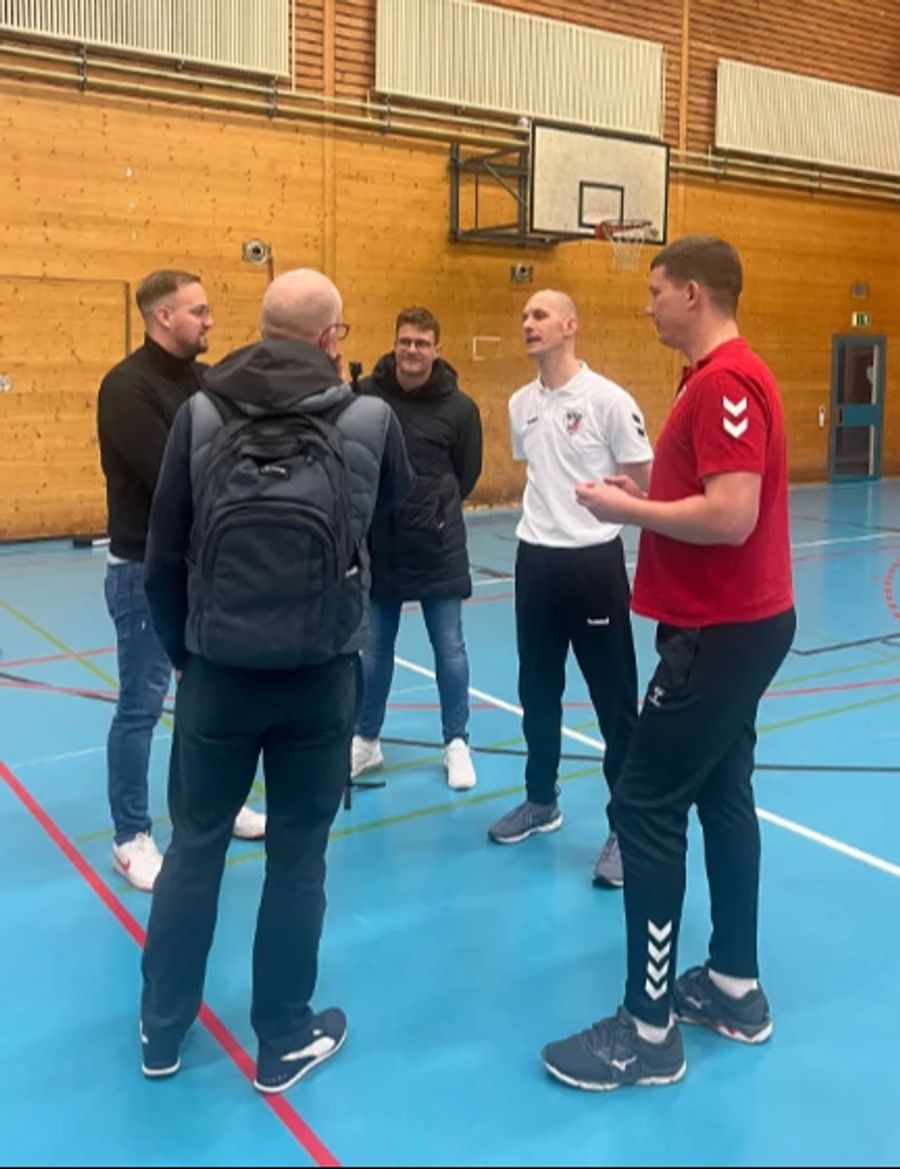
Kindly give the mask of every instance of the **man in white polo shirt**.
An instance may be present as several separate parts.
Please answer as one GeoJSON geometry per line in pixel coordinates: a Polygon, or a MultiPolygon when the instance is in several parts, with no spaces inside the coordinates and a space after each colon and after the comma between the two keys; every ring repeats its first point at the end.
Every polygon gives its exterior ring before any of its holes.
{"type": "MultiPolygon", "coordinates": [[[[562,825],[562,814],[557,803],[565,666],[570,645],[586,682],[606,745],[603,768],[611,792],[618,777],[637,721],[637,673],[630,618],[630,594],[619,524],[598,522],[577,503],[575,484],[613,474],[627,474],[646,491],[653,457],[641,411],[627,391],[591,370],[576,357],[577,313],[573,300],[563,292],[545,289],[530,298],[521,316],[525,348],[537,364],[539,377],[513,394],[509,404],[513,456],[527,461],[527,480],[519,526],[515,582],[520,701],[527,747],[526,800],[491,826],[488,836],[497,843],[515,844],[538,832],[552,832],[562,825]]],[[[622,866],[613,824],[594,868],[594,885],[608,888],[622,887],[622,866]]]]}

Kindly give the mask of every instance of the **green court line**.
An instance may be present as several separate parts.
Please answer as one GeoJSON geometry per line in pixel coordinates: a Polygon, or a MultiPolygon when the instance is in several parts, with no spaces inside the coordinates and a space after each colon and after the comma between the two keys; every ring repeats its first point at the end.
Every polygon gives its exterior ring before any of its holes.
{"type": "MultiPolygon", "coordinates": [[[[329,835],[329,843],[339,839],[409,822],[504,798],[522,795],[521,783],[513,786],[415,810],[345,828],[333,830],[329,835]]],[[[266,858],[265,848],[239,851],[227,857],[225,864],[226,868],[266,858]]],[[[596,773],[597,768],[592,766],[567,773],[559,778],[559,783],[567,783],[596,773]]],[[[116,892],[121,895],[139,892],[128,883],[117,887],[116,892]]]]}
{"type": "Polygon", "coordinates": [[[837,715],[892,702],[900,701],[900,694],[890,695],[841,706],[800,716],[794,718],[766,724],[757,728],[760,734],[770,731],[784,729],[837,715]]]}
{"type": "MultiPolygon", "coordinates": [[[[55,648],[65,653],[99,678],[114,688],[118,688],[118,679],[94,664],[91,660],[81,656],[72,647],[4,600],[0,599],[0,606],[29,629],[36,633],[55,648]]],[[[114,830],[110,828],[74,837],[76,844],[114,835],[114,830]]],[[[171,731],[175,725],[171,715],[163,714],[159,722],[171,731]]],[[[264,797],[264,789],[259,781],[255,781],[251,790],[259,798],[264,797]]],[[[156,824],[169,822],[167,818],[161,817],[152,822],[156,824]]]]}
{"type": "Polygon", "coordinates": [[[87,658],[82,657],[71,647],[60,639],[4,600],[0,599],[0,608],[4,609],[29,629],[36,633],[55,648],[69,655],[81,665],[106,683],[114,687],[118,685],[117,679],[110,675],[87,658]]]}
{"type": "Polygon", "coordinates": [[[900,661],[900,654],[894,654],[849,666],[843,666],[788,678],[777,677],[773,685],[779,687],[786,687],[833,677],[838,678],[851,673],[878,666],[890,665],[900,661]]]}
{"type": "MultiPolygon", "coordinates": [[[[333,832],[328,839],[336,839],[425,817],[493,799],[519,793],[521,785],[515,787],[430,807],[333,832]]],[[[800,725],[830,717],[900,700],[900,694],[870,699],[767,724],[757,728],[759,734],[800,725]]],[[[5,601],[0,598],[0,606],[55,647],[69,655],[87,669],[111,685],[117,685],[117,681],[90,660],[80,657],[75,650],[5,601]]],[[[440,753],[383,769],[385,773],[397,773],[441,759],[440,753]]],[[[857,665],[834,671],[827,671],[786,682],[782,681],[781,685],[796,684],[798,680],[811,680],[816,677],[837,676],[866,667],[857,665]]],[[[265,857],[265,850],[254,850],[226,859],[227,866],[265,857]]],[[[594,766],[560,777],[560,783],[596,772],[594,766]]],[[[75,838],[78,843],[112,835],[109,829],[75,838]]],[[[521,737],[493,745],[503,746],[521,742],[521,737]]],[[[171,729],[172,719],[165,714],[161,721],[171,729]]],[[[577,729],[594,725],[591,720],[572,728],[577,729]]],[[[119,891],[135,891],[129,884],[119,891]]],[[[259,784],[254,784],[253,791],[260,795],[259,784]]],[[[165,823],[167,818],[160,818],[154,823],[165,823]]]]}
{"type": "MultiPolygon", "coordinates": [[[[439,814],[463,807],[521,793],[521,784],[516,786],[418,810],[334,831],[329,836],[330,841],[439,814]]],[[[760,734],[894,701],[900,701],[900,695],[891,695],[804,715],[797,718],[763,725],[757,729],[760,734]]],[[[226,859],[226,868],[265,858],[265,849],[257,849],[230,856],[226,859]]],[[[596,773],[597,768],[592,766],[561,776],[558,782],[562,783],[596,773]]],[[[118,889],[122,893],[136,892],[129,884],[118,889]]]]}
{"type": "MultiPolygon", "coordinates": [[[[99,667],[89,659],[82,657],[73,648],[4,600],[0,599],[0,607],[6,610],[16,619],[56,648],[65,653],[96,676],[114,688],[118,688],[118,679],[114,677],[99,667]]],[[[163,714],[159,722],[169,729],[173,729],[173,719],[167,714],[163,714]]]]}
{"type": "MultiPolygon", "coordinates": [[[[443,754],[430,754],[400,763],[387,765],[379,769],[379,776],[391,776],[420,767],[426,764],[443,760],[443,754]]],[[[105,828],[77,835],[72,838],[74,843],[83,844],[114,836],[114,828],[105,828]]],[[[251,790],[253,794],[246,802],[253,803],[263,801],[265,794],[264,784],[256,780],[251,790]]],[[[525,741],[520,737],[512,739],[502,740],[489,744],[489,748],[500,748],[516,745],[525,741]]],[[[171,824],[170,817],[160,815],[152,820],[153,826],[163,826],[171,824]]]]}

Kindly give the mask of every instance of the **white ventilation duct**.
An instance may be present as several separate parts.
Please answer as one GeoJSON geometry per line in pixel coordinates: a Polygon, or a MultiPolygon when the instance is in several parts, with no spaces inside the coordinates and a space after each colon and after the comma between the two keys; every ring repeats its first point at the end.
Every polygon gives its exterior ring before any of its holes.
{"type": "Polygon", "coordinates": [[[659,43],[608,33],[565,22],[520,14],[469,0],[378,0],[376,31],[376,89],[386,94],[640,134],[660,139],[663,131],[664,47],[659,43]]]}
{"type": "Polygon", "coordinates": [[[864,171],[900,175],[900,97],[720,58],[718,63],[716,148],[864,171]]]}
{"type": "Polygon", "coordinates": [[[113,48],[285,77],[289,74],[290,26],[290,0],[152,0],[24,0],[0,0],[0,29],[43,35],[84,44],[113,48]]]}

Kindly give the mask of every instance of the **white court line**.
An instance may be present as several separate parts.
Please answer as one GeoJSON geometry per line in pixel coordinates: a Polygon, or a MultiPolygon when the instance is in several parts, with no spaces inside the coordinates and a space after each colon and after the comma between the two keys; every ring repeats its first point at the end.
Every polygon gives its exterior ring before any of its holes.
{"type": "MultiPolygon", "coordinates": [[[[23,770],[28,767],[51,763],[55,763],[106,752],[108,746],[102,745],[65,753],[41,757],[20,761],[14,761],[8,765],[14,771],[23,770]]],[[[172,735],[170,731],[154,732],[152,741],[171,739],[172,735]]]]}
{"type": "Polygon", "coordinates": [[[430,692],[434,691],[434,684],[428,685],[419,685],[399,688],[391,687],[391,694],[393,696],[415,693],[430,692]]]}
{"type": "Polygon", "coordinates": [[[105,752],[106,745],[95,747],[59,754],[46,756],[18,762],[11,763],[10,767],[14,770],[20,770],[26,767],[42,764],[59,762],[90,755],[105,752]]]}
{"type": "MultiPolygon", "coordinates": [[[[757,806],[758,817],[785,830],[892,876],[900,878],[900,866],[834,838],[818,832],[799,823],[785,818],[757,806]]],[[[521,707],[470,686],[470,694],[500,709],[521,716],[523,712],[521,707]]],[[[599,750],[604,748],[603,740],[591,737],[563,726],[561,734],[576,741],[599,750]]],[[[396,657],[394,662],[412,671],[427,677],[436,678],[432,672],[415,663],[396,657]]]]}
{"type": "Polygon", "coordinates": [[[473,579],[473,588],[485,587],[497,584],[507,584],[515,579],[511,574],[506,576],[502,576],[487,578],[483,578],[473,579]]]}
{"type": "MultiPolygon", "coordinates": [[[[524,714],[521,707],[480,690],[469,686],[468,693],[472,696],[482,700],[498,708],[520,717],[524,714]]],[[[602,751],[606,747],[602,739],[593,738],[563,726],[562,731],[563,736],[602,751]]],[[[396,663],[411,671],[436,681],[436,674],[432,671],[415,663],[395,656],[396,663]]]]}
{"type": "Polygon", "coordinates": [[[756,808],[759,817],[788,831],[900,879],[900,866],[884,860],[870,853],[863,851],[834,838],[818,832],[796,822],[767,811],[761,808],[756,808]]]}
{"type": "MultiPolygon", "coordinates": [[[[794,542],[790,546],[792,551],[831,546],[839,544],[850,544],[895,538],[900,539],[900,532],[879,532],[870,534],[855,536],[838,537],[808,541],[794,542]]],[[[514,575],[498,577],[473,579],[473,588],[487,587],[497,584],[506,584],[514,580],[514,575]]],[[[633,571],[636,565],[636,560],[628,559],[625,564],[628,571],[633,571]]]]}
{"type": "Polygon", "coordinates": [[[880,532],[872,534],[857,536],[838,537],[811,541],[792,543],[791,549],[796,550],[834,545],[835,544],[853,543],[900,537],[900,532],[880,532]]]}

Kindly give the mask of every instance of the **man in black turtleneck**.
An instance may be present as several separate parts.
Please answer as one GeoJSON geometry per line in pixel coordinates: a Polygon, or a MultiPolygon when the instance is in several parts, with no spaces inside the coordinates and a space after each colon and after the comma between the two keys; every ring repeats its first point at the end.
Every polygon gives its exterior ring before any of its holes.
{"type": "MultiPolygon", "coordinates": [[[[148,802],[148,769],[152,736],[171,680],[171,665],[154,632],[144,592],[143,571],[150,510],[168,434],[179,406],[202,385],[202,372],[195,359],[208,349],[207,334],[214,322],[199,276],[180,270],[158,270],[147,276],[138,287],[135,298],[147,331],[143,345],[108,372],[101,384],[98,399],[98,433],[102,468],[106,478],[110,546],[105,587],[107,606],[116,628],[120,692],[107,743],[109,801],[115,829],[113,865],[133,886],[150,892],[163,859],[152,838],[148,802]]],[[[245,807],[235,821],[235,835],[256,839],[264,834],[265,817],[245,807]]]]}
{"type": "Polygon", "coordinates": [[[360,383],[360,393],[377,395],[390,405],[400,420],[415,478],[413,492],[401,507],[376,515],[371,531],[372,577],[369,631],[363,658],[365,695],[353,742],[352,775],[378,768],[384,760],[379,738],[393,673],[394,650],[403,602],[419,600],[434,653],[436,677],[441,703],[444,758],[448,785],[456,791],[473,787],[477,781],[467,743],[469,666],[463,635],[461,601],[472,593],[462,503],[474,488],[482,468],[482,429],[478,405],[459,389],[455,370],[440,357],[440,324],[428,308],[414,307],[402,311],[397,318],[394,350],[380,359],[371,376],[360,383]]]}

